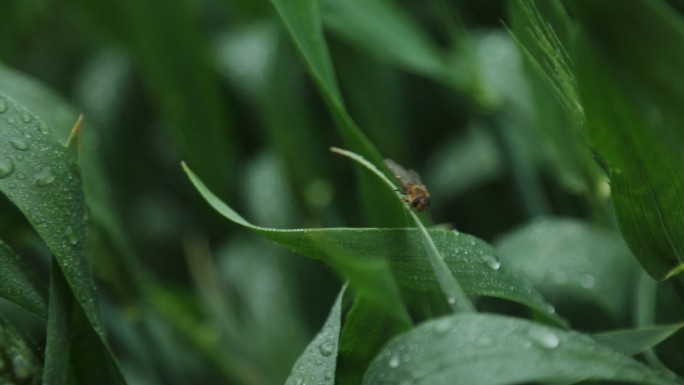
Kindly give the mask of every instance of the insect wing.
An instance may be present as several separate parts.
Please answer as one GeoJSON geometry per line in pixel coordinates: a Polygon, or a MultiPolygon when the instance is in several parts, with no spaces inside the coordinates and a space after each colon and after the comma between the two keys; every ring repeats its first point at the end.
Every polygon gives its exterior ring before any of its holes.
{"type": "Polygon", "coordinates": [[[407,183],[419,185],[424,185],[420,176],[415,170],[411,169],[407,171],[408,179],[407,183]]]}
{"type": "Polygon", "coordinates": [[[401,183],[403,187],[411,182],[411,178],[408,171],[407,171],[400,165],[390,159],[385,159],[385,163],[390,170],[401,183]]]}

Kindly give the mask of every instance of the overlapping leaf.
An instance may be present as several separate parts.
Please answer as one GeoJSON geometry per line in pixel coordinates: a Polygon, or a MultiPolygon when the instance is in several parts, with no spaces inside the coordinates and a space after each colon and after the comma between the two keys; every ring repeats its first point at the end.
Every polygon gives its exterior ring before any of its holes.
{"type": "Polygon", "coordinates": [[[402,383],[439,385],[478,384],[483,385],[528,383],[533,382],[554,383],[577,382],[588,379],[663,385],[677,383],[645,365],[600,344],[580,333],[559,330],[525,320],[489,314],[460,314],[430,321],[394,339],[370,366],[364,378],[363,384],[398,384],[402,383]]]}
{"type": "MultiPolygon", "coordinates": [[[[425,254],[422,238],[418,229],[343,228],[283,230],[259,227],[248,222],[213,194],[190,170],[186,169],[190,179],[209,204],[228,219],[283,246],[310,257],[321,260],[330,265],[347,277],[353,285],[361,285],[371,290],[378,290],[377,283],[362,272],[385,260],[390,262],[396,278],[401,285],[421,290],[440,291],[429,259],[425,254]]],[[[467,294],[490,296],[516,301],[551,317],[549,304],[522,278],[502,267],[493,248],[475,237],[453,231],[436,229],[428,231],[449,268],[467,294]]]]}
{"type": "Polygon", "coordinates": [[[684,61],[680,48],[684,42],[684,20],[662,1],[634,1],[627,9],[618,1],[568,3],[579,18],[582,32],[578,39],[575,56],[580,95],[585,108],[590,141],[610,176],[611,191],[616,217],[623,235],[634,254],[650,275],[657,279],[664,279],[681,273],[684,269],[684,159],[681,150],[684,140],[681,128],[684,122],[681,106],[684,101],[684,77],[681,71],[684,61]]]}

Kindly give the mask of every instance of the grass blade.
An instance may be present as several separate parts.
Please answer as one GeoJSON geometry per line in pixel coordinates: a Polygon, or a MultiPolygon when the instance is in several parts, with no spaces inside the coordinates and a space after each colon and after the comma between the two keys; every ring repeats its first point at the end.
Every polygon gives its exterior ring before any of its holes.
{"type": "Polygon", "coordinates": [[[294,365],[292,372],[286,381],[286,385],[293,385],[307,383],[312,383],[324,385],[328,384],[333,385],[335,382],[335,375],[337,355],[339,347],[339,340],[342,327],[342,300],[346,287],[343,287],[338,296],[323,327],[294,365]]]}
{"type": "MultiPolygon", "coordinates": [[[[400,285],[415,289],[436,292],[440,291],[430,259],[425,257],[425,247],[418,229],[345,228],[301,229],[285,230],[259,227],[248,222],[212,193],[190,169],[184,166],[190,180],[210,205],[228,219],[285,247],[307,256],[324,261],[349,278],[351,284],[367,286],[371,292],[382,288],[376,281],[378,277],[368,277],[362,272],[383,260],[389,261],[400,285]]],[[[456,276],[467,294],[490,296],[515,301],[535,310],[557,324],[562,324],[549,305],[527,282],[524,278],[502,267],[493,248],[482,241],[469,235],[441,229],[427,230],[442,255],[446,256],[445,260],[452,274],[456,276]]]]}
{"type": "MultiPolygon", "coordinates": [[[[409,209],[409,213],[420,233],[424,246],[425,250],[429,256],[438,282],[442,291],[447,296],[447,301],[454,312],[475,312],[474,307],[452,274],[445,262],[443,257],[422,222],[413,210],[409,209]]],[[[344,150],[332,147],[332,151],[341,155],[348,157],[362,165],[372,172],[385,182],[390,190],[395,190],[395,185],[388,178],[369,162],[357,154],[344,150]]],[[[397,192],[397,199],[401,198],[397,192]]]]}
{"type": "Polygon", "coordinates": [[[0,296],[43,318],[47,318],[47,306],[46,289],[38,280],[32,272],[23,263],[20,258],[10,247],[0,240],[0,296]]]}

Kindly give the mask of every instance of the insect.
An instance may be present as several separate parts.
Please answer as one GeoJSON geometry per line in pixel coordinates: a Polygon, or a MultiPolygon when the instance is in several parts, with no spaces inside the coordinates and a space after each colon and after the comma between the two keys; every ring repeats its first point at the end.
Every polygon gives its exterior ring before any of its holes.
{"type": "Polygon", "coordinates": [[[415,208],[420,212],[424,211],[430,205],[430,195],[417,172],[411,169],[407,171],[401,166],[390,159],[386,159],[385,163],[400,182],[403,201],[409,203],[411,207],[415,208]]]}

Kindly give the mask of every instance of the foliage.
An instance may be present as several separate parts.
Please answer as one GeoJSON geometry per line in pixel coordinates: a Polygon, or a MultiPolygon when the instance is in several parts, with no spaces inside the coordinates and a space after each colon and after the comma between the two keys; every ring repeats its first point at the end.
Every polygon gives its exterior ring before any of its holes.
{"type": "Polygon", "coordinates": [[[684,91],[684,10],[679,3],[654,0],[584,2],[520,0],[505,2],[354,0],[119,1],[108,4],[79,0],[63,4],[38,0],[7,3],[0,31],[0,384],[377,384],[684,383],[684,138],[682,134],[684,91]],[[385,157],[420,171],[430,194],[432,206],[421,214],[405,203],[407,193],[386,166],[385,157]]]}

